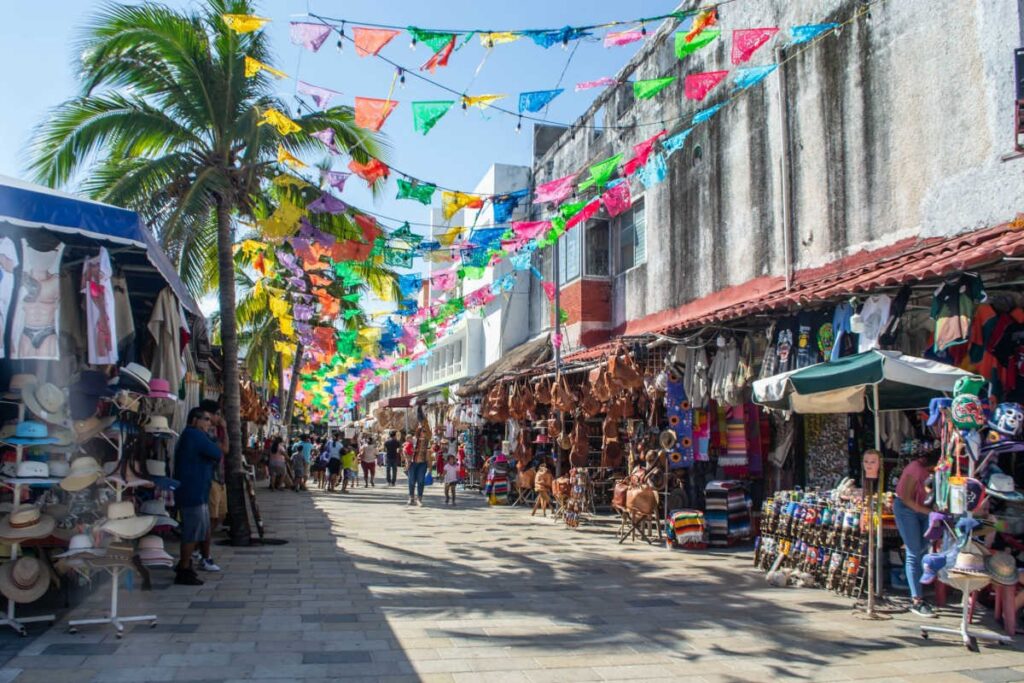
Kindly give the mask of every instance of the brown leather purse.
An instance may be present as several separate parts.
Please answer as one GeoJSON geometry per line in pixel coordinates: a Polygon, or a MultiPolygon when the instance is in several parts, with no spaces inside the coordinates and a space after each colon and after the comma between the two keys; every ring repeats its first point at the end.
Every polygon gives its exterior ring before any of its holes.
{"type": "Polygon", "coordinates": [[[619,346],[610,358],[608,363],[609,371],[620,385],[626,388],[635,389],[643,387],[643,378],[632,356],[624,346],[619,346]]]}
{"type": "Polygon", "coordinates": [[[615,469],[621,467],[623,460],[623,450],[620,441],[606,441],[603,448],[600,466],[602,467],[615,469]]]}
{"type": "Polygon", "coordinates": [[[589,450],[589,431],[585,423],[582,419],[577,419],[573,432],[572,441],[572,445],[569,456],[570,464],[575,467],[583,467],[587,465],[589,450]]]}
{"type": "Polygon", "coordinates": [[[629,479],[626,477],[616,481],[614,486],[611,504],[614,510],[625,510],[627,505],[627,495],[629,488],[629,479]]]}
{"type": "Polygon", "coordinates": [[[538,404],[547,405],[551,403],[552,396],[551,395],[551,384],[546,380],[542,380],[537,383],[534,392],[535,399],[538,404]]]}

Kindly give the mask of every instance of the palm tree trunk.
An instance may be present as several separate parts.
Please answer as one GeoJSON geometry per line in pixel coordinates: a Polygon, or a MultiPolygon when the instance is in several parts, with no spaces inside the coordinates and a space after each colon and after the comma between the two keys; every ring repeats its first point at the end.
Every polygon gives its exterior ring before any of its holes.
{"type": "Polygon", "coordinates": [[[288,393],[286,410],[285,411],[283,425],[287,433],[290,428],[294,410],[294,402],[295,394],[297,390],[299,374],[302,366],[302,357],[304,349],[303,343],[299,342],[296,347],[295,357],[293,364],[288,393]]]}
{"type": "Polygon", "coordinates": [[[244,476],[242,469],[242,442],[240,408],[240,385],[238,363],[238,346],[233,251],[233,229],[231,219],[231,207],[226,199],[220,198],[217,203],[217,232],[220,318],[221,322],[221,337],[224,367],[222,371],[223,387],[223,406],[229,438],[229,450],[225,457],[225,473],[230,531],[230,541],[233,546],[249,545],[251,534],[245,499],[244,476]]]}

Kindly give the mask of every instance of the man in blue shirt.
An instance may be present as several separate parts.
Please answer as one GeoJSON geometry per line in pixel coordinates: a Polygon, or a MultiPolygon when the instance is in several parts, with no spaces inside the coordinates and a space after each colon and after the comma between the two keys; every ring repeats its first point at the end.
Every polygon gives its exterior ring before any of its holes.
{"type": "Polygon", "coordinates": [[[210,523],[208,500],[215,469],[222,457],[222,451],[208,435],[211,419],[210,414],[198,406],[190,411],[187,418],[187,425],[179,437],[175,450],[173,475],[181,483],[175,492],[175,501],[181,517],[181,547],[179,563],[176,572],[175,583],[183,585],[203,585],[192,566],[192,555],[198,544],[204,542],[209,535],[210,523]]]}
{"type": "Polygon", "coordinates": [[[294,491],[307,490],[307,481],[312,455],[313,447],[308,435],[304,433],[300,437],[299,443],[295,444],[292,464],[293,468],[294,491]]]}

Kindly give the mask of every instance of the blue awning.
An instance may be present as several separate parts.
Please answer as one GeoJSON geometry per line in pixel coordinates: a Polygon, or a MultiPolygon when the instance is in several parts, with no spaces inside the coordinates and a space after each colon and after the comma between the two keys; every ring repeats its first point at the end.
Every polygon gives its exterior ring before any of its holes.
{"type": "Polygon", "coordinates": [[[173,265],[137,213],[4,176],[0,176],[0,232],[24,232],[35,228],[60,233],[62,239],[74,243],[100,242],[118,254],[127,255],[132,251],[140,265],[149,264],[173,290],[184,307],[196,316],[202,317],[201,310],[178,275],[173,265]]]}

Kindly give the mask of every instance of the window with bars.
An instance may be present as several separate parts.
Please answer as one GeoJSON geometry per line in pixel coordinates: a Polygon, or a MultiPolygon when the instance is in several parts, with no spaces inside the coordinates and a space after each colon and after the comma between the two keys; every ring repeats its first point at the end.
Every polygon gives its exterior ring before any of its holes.
{"type": "Polygon", "coordinates": [[[564,285],[579,278],[581,265],[580,248],[581,231],[577,228],[569,230],[559,240],[559,284],[564,285]]]}
{"type": "Polygon", "coordinates": [[[646,228],[644,208],[644,202],[642,199],[634,202],[632,207],[615,218],[616,225],[617,245],[616,274],[621,274],[634,267],[646,262],[646,228]]]}

